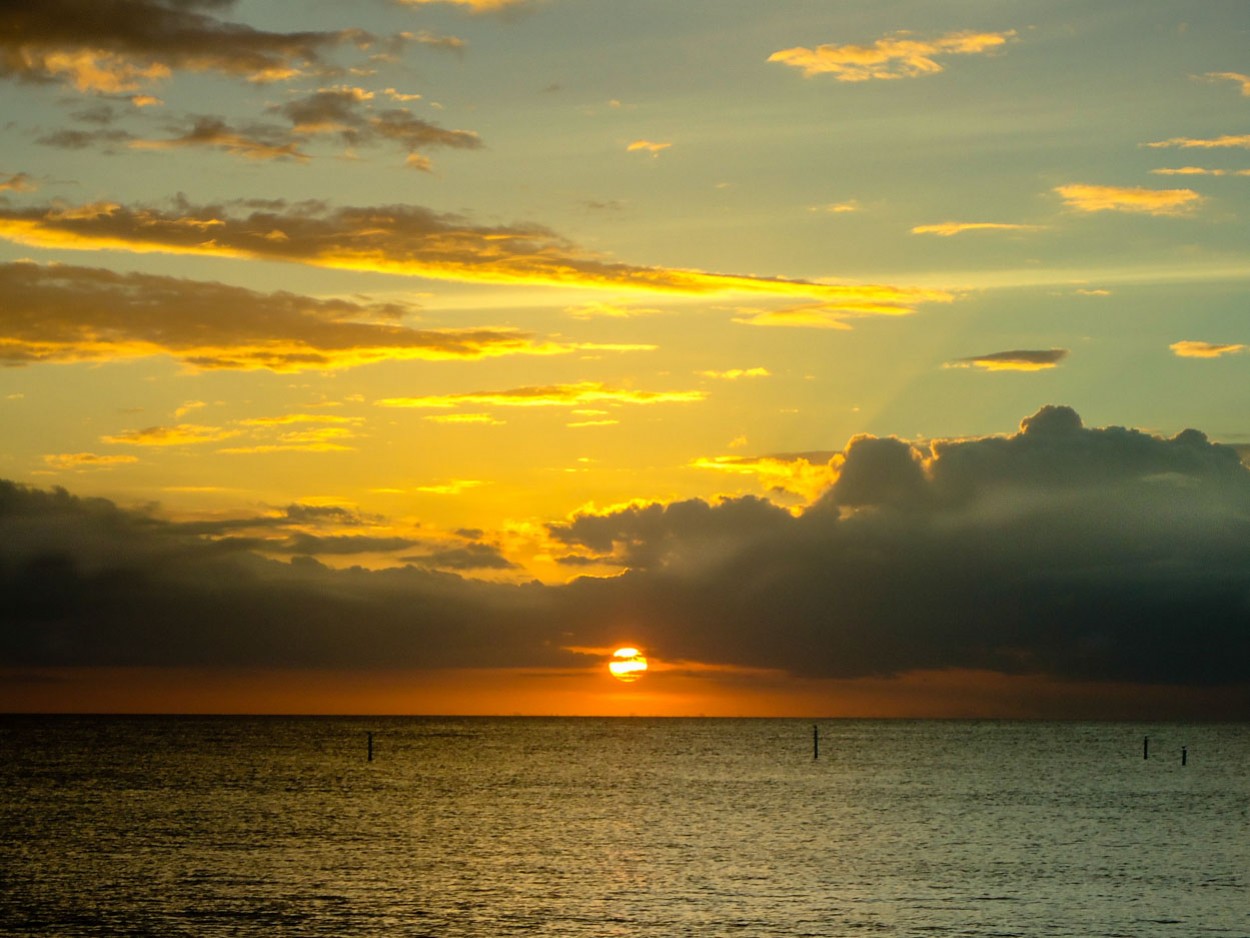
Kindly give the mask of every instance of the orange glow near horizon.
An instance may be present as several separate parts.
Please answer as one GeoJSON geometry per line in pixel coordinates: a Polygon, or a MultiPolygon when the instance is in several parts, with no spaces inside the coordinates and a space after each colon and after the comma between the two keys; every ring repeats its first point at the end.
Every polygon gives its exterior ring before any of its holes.
{"type": "Polygon", "coordinates": [[[647,682],[624,688],[600,666],[583,669],[468,669],[433,671],[300,671],[127,668],[46,669],[24,682],[0,682],[0,713],[110,713],[443,716],[873,718],[1124,719],[1195,718],[1233,706],[1242,690],[1227,687],[1195,688],[1062,681],[1036,676],[1014,676],[971,670],[913,672],[888,678],[804,679],[782,674],[653,669],[647,682]]]}

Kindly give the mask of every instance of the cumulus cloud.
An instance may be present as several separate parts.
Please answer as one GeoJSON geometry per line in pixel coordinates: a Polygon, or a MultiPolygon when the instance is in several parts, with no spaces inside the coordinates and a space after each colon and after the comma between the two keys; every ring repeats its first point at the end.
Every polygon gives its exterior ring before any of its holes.
{"type": "Polygon", "coordinates": [[[908,32],[901,32],[878,39],[871,46],[823,44],[815,48],[795,47],[778,51],[769,56],[768,60],[801,69],[805,77],[831,75],[840,82],[860,82],[875,79],[913,78],[942,72],[944,68],[936,59],[954,55],[982,54],[998,50],[1016,36],[1015,31],[980,33],[967,31],[952,33],[933,39],[921,39],[908,32]]]}
{"type": "MultiPolygon", "coordinates": [[[[1046,405],[1007,435],[919,442],[860,435],[829,463],[837,479],[802,511],[788,511],[760,497],[637,504],[575,516],[548,529],[553,543],[567,551],[570,568],[622,567],[623,574],[556,585],[488,583],[430,569],[333,570],[315,563],[285,563],[261,558],[244,524],[254,522],[259,537],[290,539],[291,516],[180,524],[100,500],[0,483],[0,658],[10,670],[55,666],[342,667],[531,667],[575,664],[567,648],[607,646],[625,622],[639,643],[661,658],[728,667],[770,668],[804,677],[850,678],[957,669],[1108,683],[1225,689],[1223,718],[1250,718],[1250,472],[1234,450],[1190,429],[1169,437],[1122,427],[1088,428],[1071,408],[1046,405]]],[[[451,566],[500,562],[490,548],[445,544],[411,552],[429,558],[446,548],[451,566]]]]}
{"type": "Polygon", "coordinates": [[[1053,348],[1042,350],[1009,350],[962,358],[947,362],[945,368],[978,368],[989,371],[1036,371],[1054,368],[1068,356],[1069,350],[1053,348]]]}
{"type": "Polygon", "coordinates": [[[275,33],[219,19],[213,13],[234,4],[228,0],[115,0],[103,7],[97,0],[42,0],[34,4],[8,3],[0,10],[0,76],[27,82],[56,82],[70,85],[80,91],[114,93],[133,91],[146,84],[169,77],[174,70],[213,71],[257,82],[280,80],[324,68],[323,54],[345,44],[367,45],[373,38],[360,31],[275,33]]]}
{"type": "Polygon", "coordinates": [[[875,284],[843,284],[632,265],[594,255],[539,224],[477,226],[460,216],[411,205],[331,208],[319,202],[265,206],[243,215],[220,205],[196,205],[180,200],[168,208],[130,207],[111,202],[17,208],[0,205],[0,238],[37,247],[80,250],[105,249],[287,261],[317,266],[466,282],[609,288],[693,295],[740,293],[786,297],[810,297],[855,308],[906,307],[952,299],[946,291],[875,284]]]}
{"type": "MultiPolygon", "coordinates": [[[[545,355],[569,353],[588,346],[544,341],[510,329],[415,329],[399,322],[409,310],[398,305],[355,300],[321,299],[284,292],[266,294],[224,284],[65,265],[43,265],[23,262],[0,265],[0,290],[7,300],[0,308],[0,364],[120,360],[164,354],[199,369],[268,370],[282,372],[346,368],[388,360],[468,360],[511,355],[545,355]]],[[[592,345],[595,350],[611,350],[608,346],[592,345]]],[[[210,223],[200,231],[212,234],[210,223]]]]}
{"type": "Polygon", "coordinates": [[[1193,340],[1181,340],[1169,346],[1170,350],[1179,357],[1213,359],[1227,355],[1240,353],[1246,350],[1247,346],[1243,344],[1224,344],[1193,340]]]}
{"type": "Polygon", "coordinates": [[[1192,211],[1203,201],[1203,197],[1191,189],[1172,189],[1160,190],[1137,187],[1117,187],[1080,184],[1070,184],[1057,187],[1053,190],[1062,197],[1066,205],[1079,211],[1086,212],[1114,211],[1165,216],[1185,214],[1192,211]]]}

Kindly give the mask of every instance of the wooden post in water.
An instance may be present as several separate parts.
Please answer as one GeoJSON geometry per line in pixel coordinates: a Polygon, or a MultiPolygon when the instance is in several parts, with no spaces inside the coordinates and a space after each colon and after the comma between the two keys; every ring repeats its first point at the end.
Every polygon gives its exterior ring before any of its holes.
{"type": "Polygon", "coordinates": [[[372,762],[373,760],[373,736],[372,732],[367,732],[367,761],[372,762]]]}
{"type": "Polygon", "coordinates": [[[817,725],[813,725],[813,756],[814,760],[819,758],[819,731],[817,725]]]}
{"type": "Polygon", "coordinates": [[[1187,747],[1182,745],[1181,750],[1181,765],[1184,766],[1187,764],[1187,747]]]}
{"type": "Polygon", "coordinates": [[[1143,758],[1144,760],[1148,759],[1149,737],[1145,736],[1143,740],[1143,758]]]}

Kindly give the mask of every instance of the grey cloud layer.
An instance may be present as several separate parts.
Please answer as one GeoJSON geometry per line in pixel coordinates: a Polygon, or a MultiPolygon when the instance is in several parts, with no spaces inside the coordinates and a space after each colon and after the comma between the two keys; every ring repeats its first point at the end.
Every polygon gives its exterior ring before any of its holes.
{"type": "Polygon", "coordinates": [[[0,292],[6,299],[0,310],[0,364],[18,365],[37,362],[111,360],[165,353],[195,367],[287,371],[343,367],[392,358],[477,358],[488,355],[554,352],[554,344],[536,342],[524,333],[494,329],[415,329],[400,323],[408,308],[392,304],[314,298],[285,292],[263,293],[221,284],[66,265],[44,266],[28,263],[0,264],[0,292]]]}
{"type": "MultiPolygon", "coordinates": [[[[6,486],[0,502],[4,664],[259,664],[297,666],[559,665],[575,663],[561,646],[601,646],[626,629],[661,658],[782,669],[798,675],[854,678],[920,669],[973,668],[1065,678],[1234,688],[1241,719],[1250,716],[1250,477],[1235,451],[1191,430],[1167,439],[1124,428],[1089,429],[1070,408],[1047,407],[1031,417],[1012,436],[935,442],[923,449],[893,438],[858,437],[847,446],[839,480],[798,517],[756,498],[637,507],[554,526],[551,533],[576,557],[611,561],[630,567],[623,576],[552,586],[485,583],[418,569],[334,572],[311,562],[281,564],[112,504],[6,486]]],[[[498,564],[491,548],[476,547],[462,556],[486,567],[498,564]]]]}

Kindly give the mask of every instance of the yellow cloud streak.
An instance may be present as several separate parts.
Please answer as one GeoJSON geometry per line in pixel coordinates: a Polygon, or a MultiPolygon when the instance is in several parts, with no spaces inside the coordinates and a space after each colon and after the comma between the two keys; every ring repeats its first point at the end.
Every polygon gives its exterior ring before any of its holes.
{"type": "Polygon", "coordinates": [[[44,455],[43,459],[46,464],[55,469],[68,470],[75,470],[99,468],[109,468],[116,465],[137,463],[139,458],[131,455],[102,455],[93,453],[83,452],[81,453],[53,454],[44,455]]]}
{"type": "Polygon", "coordinates": [[[219,441],[239,435],[239,431],[216,427],[188,424],[181,424],[173,426],[155,426],[141,429],[124,431],[120,434],[103,436],[100,441],[107,443],[140,446],[176,446],[200,444],[219,441]]]}
{"type": "Polygon", "coordinates": [[[245,218],[229,217],[216,208],[183,207],[171,214],[149,209],[132,210],[112,202],[67,208],[0,209],[0,238],[31,246],[55,249],[107,250],[285,261],[332,269],[360,270],[459,282],[601,288],[690,295],[736,293],[813,298],[829,303],[914,305],[951,299],[947,292],[874,284],[831,283],[625,264],[590,255],[542,227],[485,228],[467,225],[457,218],[414,207],[351,208],[328,212],[257,213],[245,218]]]}
{"type": "Polygon", "coordinates": [[[1043,226],[1024,224],[977,222],[946,222],[940,223],[916,226],[911,229],[912,234],[933,234],[944,237],[948,237],[971,231],[1032,231],[1043,230],[1043,226]]]}
{"type": "Polygon", "coordinates": [[[1177,189],[1157,190],[1138,187],[1118,187],[1077,184],[1058,186],[1054,189],[1069,207],[1085,212],[1114,211],[1162,215],[1176,215],[1191,212],[1204,198],[1192,189],[1177,189]]]}
{"type": "Polygon", "coordinates": [[[1220,148],[1241,148],[1250,149],[1250,133],[1240,135],[1224,135],[1214,138],[1198,138],[1180,137],[1143,144],[1147,148],[1215,149],[1220,148]]]}
{"type": "Polygon", "coordinates": [[[1221,344],[1192,340],[1181,340],[1169,346],[1170,350],[1179,357],[1208,359],[1218,358],[1225,355],[1241,353],[1248,348],[1245,344],[1221,344]]]}
{"type": "Polygon", "coordinates": [[[663,403],[687,403],[705,400],[706,393],[699,391],[653,392],[608,387],[598,382],[583,382],[578,384],[519,387],[511,390],[402,398],[381,399],[374,402],[377,406],[397,408],[449,408],[465,404],[523,407],[571,407],[593,402],[645,405],[663,403]]]}

